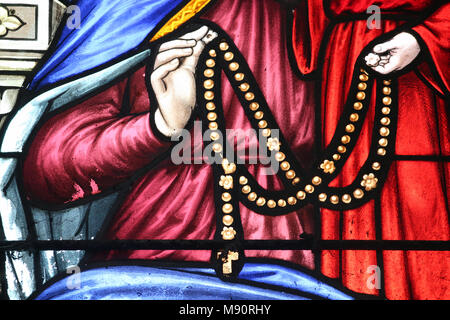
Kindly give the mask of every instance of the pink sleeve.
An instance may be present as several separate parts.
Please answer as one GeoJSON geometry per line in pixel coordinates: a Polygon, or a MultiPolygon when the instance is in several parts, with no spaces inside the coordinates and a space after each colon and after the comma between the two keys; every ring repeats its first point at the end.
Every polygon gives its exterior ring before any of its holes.
{"type": "MultiPolygon", "coordinates": [[[[146,112],[133,114],[129,112],[124,114],[121,110],[128,80],[124,80],[103,92],[76,106],[54,116],[48,120],[38,132],[31,145],[25,160],[23,170],[24,186],[28,197],[32,200],[49,204],[62,204],[99,193],[116,185],[131,177],[136,171],[148,165],[159,155],[170,148],[170,142],[162,141],[155,136],[150,125],[150,118],[148,96],[144,84],[140,89],[144,88],[146,99],[140,99],[147,104],[146,112]]],[[[136,88],[131,87],[130,97],[136,88]]],[[[136,109],[131,106],[131,110],[142,109],[142,105],[136,109]]],[[[137,96],[143,96],[142,92],[136,92],[137,96]]],[[[132,97],[131,103],[136,102],[132,97]]]]}
{"type": "Polygon", "coordinates": [[[411,29],[419,36],[422,43],[422,47],[427,50],[432,64],[423,64],[419,67],[419,71],[432,86],[442,94],[448,94],[450,90],[450,42],[449,38],[450,28],[450,4],[444,4],[420,24],[411,29]]]}

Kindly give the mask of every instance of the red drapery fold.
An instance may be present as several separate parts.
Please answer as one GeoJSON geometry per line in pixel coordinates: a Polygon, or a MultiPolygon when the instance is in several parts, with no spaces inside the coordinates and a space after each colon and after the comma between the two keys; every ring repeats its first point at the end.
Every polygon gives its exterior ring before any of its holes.
{"type": "MultiPolygon", "coordinates": [[[[408,155],[408,161],[397,160],[392,164],[387,181],[379,197],[358,209],[342,212],[321,210],[322,239],[367,240],[449,240],[449,164],[441,157],[450,155],[448,106],[442,98],[413,72],[399,78],[399,117],[396,147],[396,155],[408,155]],[[422,160],[415,156],[426,156],[422,160]]],[[[330,17],[350,16],[365,13],[370,1],[361,6],[360,13],[351,1],[328,1],[329,8],[322,8],[323,0],[305,2],[296,10],[293,34],[293,45],[300,71],[305,74],[311,73],[317,68],[322,67],[321,80],[321,99],[322,145],[327,146],[334,133],[348,93],[354,65],[358,56],[368,43],[385,33],[395,30],[405,22],[395,18],[396,15],[416,15],[432,5],[433,1],[424,2],[401,0],[380,2],[381,9],[390,13],[389,19],[382,20],[380,29],[368,29],[366,20],[329,20],[324,12],[329,9],[330,17]],[[334,26],[327,38],[323,35],[328,23],[334,26]],[[318,56],[320,46],[324,46],[324,60],[320,62],[318,56]]],[[[450,252],[358,251],[322,251],[322,272],[327,276],[341,279],[344,285],[354,291],[371,294],[385,294],[388,299],[450,299],[449,277],[450,265],[450,252]],[[381,292],[369,284],[373,272],[371,266],[377,266],[381,268],[384,285],[381,292]]],[[[424,77],[441,93],[448,92],[449,56],[448,44],[449,5],[444,5],[413,29],[423,40],[432,58],[418,67],[420,71],[433,68],[437,71],[437,77],[424,77]]],[[[341,173],[330,185],[334,186],[345,186],[351,183],[368,156],[374,112],[374,101],[372,101],[367,118],[356,146],[341,173]]]]}

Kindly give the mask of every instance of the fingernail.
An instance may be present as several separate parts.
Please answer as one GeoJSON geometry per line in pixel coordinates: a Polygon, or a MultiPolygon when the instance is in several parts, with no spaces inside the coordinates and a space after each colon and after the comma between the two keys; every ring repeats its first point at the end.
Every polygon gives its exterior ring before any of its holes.
{"type": "Polygon", "coordinates": [[[378,52],[381,51],[382,47],[380,45],[376,45],[374,48],[374,51],[378,52]]]}
{"type": "Polygon", "coordinates": [[[192,54],[193,51],[192,48],[185,48],[184,50],[183,48],[183,53],[188,54],[192,54]]]}
{"type": "Polygon", "coordinates": [[[187,40],[187,45],[191,46],[195,46],[196,44],[196,40],[187,40]]]}

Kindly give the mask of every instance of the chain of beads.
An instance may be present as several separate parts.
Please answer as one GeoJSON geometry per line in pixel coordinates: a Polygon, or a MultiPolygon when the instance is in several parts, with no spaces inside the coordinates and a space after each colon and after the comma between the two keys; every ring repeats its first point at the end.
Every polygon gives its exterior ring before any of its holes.
{"type": "Polygon", "coordinates": [[[357,140],[369,102],[369,91],[370,87],[369,75],[365,70],[361,69],[358,77],[356,94],[352,103],[352,109],[345,121],[342,132],[336,131],[339,142],[336,146],[331,146],[324,152],[324,156],[314,168],[312,174],[309,178],[297,170],[300,166],[294,158],[289,156],[288,147],[278,138],[272,136],[272,130],[279,129],[276,125],[272,127],[272,119],[262,107],[266,102],[257,100],[257,95],[250,85],[249,71],[245,71],[236,58],[240,54],[237,49],[233,52],[228,42],[224,40],[219,42],[217,47],[210,49],[204,63],[203,74],[205,79],[203,83],[204,97],[208,127],[211,131],[210,137],[214,141],[212,149],[215,153],[222,155],[223,145],[219,142],[220,136],[215,92],[220,96],[213,79],[220,71],[218,64],[220,62],[225,72],[233,83],[238,83],[234,89],[244,103],[252,122],[262,131],[268,150],[275,153],[275,158],[279,163],[282,176],[288,183],[285,193],[267,191],[257,184],[245,168],[238,169],[239,176],[235,176],[238,168],[235,164],[224,158],[222,164],[223,172],[218,183],[223,190],[221,198],[224,203],[222,207],[222,217],[223,228],[221,233],[223,240],[233,240],[236,234],[233,223],[232,189],[238,187],[242,196],[248,204],[265,211],[273,209],[286,213],[290,212],[303,205],[312,201],[320,203],[325,207],[344,206],[350,204],[354,200],[361,200],[378,187],[380,180],[376,173],[383,167],[383,158],[386,158],[392,121],[390,117],[392,101],[391,80],[384,80],[381,99],[382,107],[377,110],[380,115],[380,127],[377,133],[377,140],[376,155],[381,160],[372,162],[368,168],[363,168],[369,170],[359,174],[359,180],[353,182],[349,188],[333,188],[326,186],[336,172],[338,165],[342,168],[351,151],[351,142],[357,140]],[[280,197],[273,197],[279,193],[280,197]]]}

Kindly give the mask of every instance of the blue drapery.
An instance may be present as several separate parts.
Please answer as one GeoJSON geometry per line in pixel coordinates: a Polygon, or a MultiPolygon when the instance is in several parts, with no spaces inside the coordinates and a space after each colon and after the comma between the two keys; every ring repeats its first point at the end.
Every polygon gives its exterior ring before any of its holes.
{"type": "Polygon", "coordinates": [[[79,29],[70,29],[66,23],[64,29],[51,56],[37,73],[28,88],[30,90],[38,90],[65,79],[71,78],[94,68],[99,67],[111,61],[134,51],[164,18],[185,1],[182,0],[79,0],[72,3],[80,8],[81,20],[79,29]]]}
{"type": "Polygon", "coordinates": [[[338,290],[332,286],[298,270],[275,264],[247,263],[239,275],[239,279],[244,281],[235,283],[225,282],[216,277],[213,269],[203,268],[177,268],[173,269],[142,266],[114,266],[98,268],[84,271],[78,275],[70,276],[55,283],[38,295],[37,300],[180,300],[305,300],[312,299],[353,300],[351,296],[338,290]]]}

